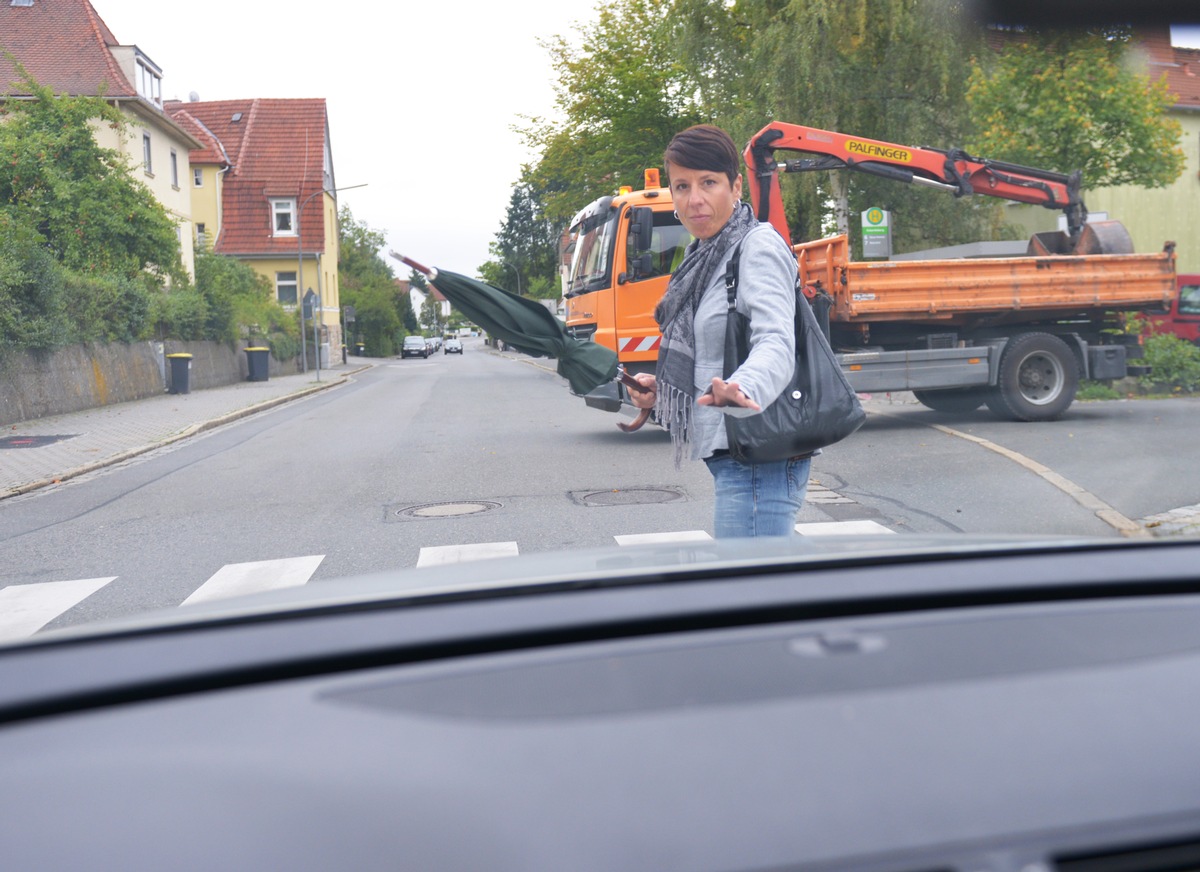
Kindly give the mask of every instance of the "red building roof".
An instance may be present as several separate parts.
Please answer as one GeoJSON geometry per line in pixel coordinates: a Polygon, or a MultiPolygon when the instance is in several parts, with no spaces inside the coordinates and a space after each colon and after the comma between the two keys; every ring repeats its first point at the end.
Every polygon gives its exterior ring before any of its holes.
{"type": "MultiPolygon", "coordinates": [[[[111,48],[121,45],[87,0],[37,0],[30,6],[17,6],[6,0],[0,0],[0,50],[11,52],[39,84],[50,87],[55,92],[78,96],[102,95],[109,98],[128,98],[136,96],[136,90],[123,73],[112,54],[111,48]]],[[[12,63],[0,54],[0,94],[25,95],[29,90],[13,86],[19,78],[12,63]]]]}
{"type": "Polygon", "coordinates": [[[1171,45],[1169,27],[1138,29],[1137,38],[1145,50],[1149,66],[1148,73],[1152,79],[1156,80],[1165,74],[1170,91],[1176,96],[1176,107],[1200,109],[1200,49],[1176,47],[1171,45]]]}
{"type": "Polygon", "coordinates": [[[214,250],[235,256],[295,256],[299,250],[296,237],[273,236],[270,198],[294,198],[301,209],[301,235],[305,252],[324,251],[324,210],[317,205],[319,193],[326,187],[325,160],[328,132],[325,98],[289,99],[260,98],[204,102],[169,102],[165,110],[181,125],[203,129],[205,147],[190,153],[190,160],[200,163],[216,163],[232,167],[224,177],[222,192],[222,229],[214,250]]]}

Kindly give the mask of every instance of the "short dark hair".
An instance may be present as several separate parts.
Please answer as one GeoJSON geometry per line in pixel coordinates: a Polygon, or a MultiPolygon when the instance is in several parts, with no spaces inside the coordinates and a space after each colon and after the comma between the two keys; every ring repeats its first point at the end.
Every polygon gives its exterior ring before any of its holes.
{"type": "Polygon", "coordinates": [[[729,134],[714,125],[702,124],[690,127],[676,134],[671,140],[664,153],[664,165],[672,164],[689,169],[724,173],[732,186],[740,173],[740,156],[735,144],[729,134]]]}

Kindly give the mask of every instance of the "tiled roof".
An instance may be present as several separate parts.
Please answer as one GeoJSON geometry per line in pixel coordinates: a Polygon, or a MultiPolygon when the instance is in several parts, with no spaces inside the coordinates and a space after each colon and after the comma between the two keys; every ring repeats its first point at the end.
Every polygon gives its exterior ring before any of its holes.
{"type": "MultiPolygon", "coordinates": [[[[327,130],[326,104],[324,98],[292,99],[250,99],[167,104],[167,111],[182,125],[185,114],[190,122],[199,124],[218,141],[233,168],[225,175],[222,197],[222,230],[214,250],[231,255],[292,256],[299,250],[296,237],[273,237],[269,197],[292,197],[302,204],[301,227],[305,253],[324,250],[324,210],[317,205],[324,182],[324,159],[327,130]]],[[[217,153],[207,147],[189,156],[197,162],[214,162],[217,153]]]]}
{"type": "Polygon", "coordinates": [[[215,164],[227,167],[231,162],[219,138],[200,121],[183,108],[187,104],[167,102],[166,109],[171,118],[198,141],[203,144],[203,148],[193,149],[188,153],[191,164],[215,164]]]}
{"type": "MultiPolygon", "coordinates": [[[[87,0],[35,0],[32,6],[15,6],[6,0],[0,0],[0,49],[10,52],[19,60],[38,83],[49,87],[56,92],[79,96],[134,97],[137,92],[120,69],[109,49],[120,44],[87,0]]],[[[29,90],[14,86],[18,78],[12,63],[0,55],[0,94],[26,95],[29,90]]]]}
{"type": "MultiPolygon", "coordinates": [[[[1200,108],[1200,49],[1171,46],[1170,26],[1142,26],[1134,29],[1134,40],[1140,47],[1148,66],[1147,72],[1152,80],[1158,80],[1165,72],[1169,89],[1176,98],[1176,108],[1200,108]]],[[[1010,41],[1021,38],[1021,31],[1001,28],[991,28],[986,35],[987,44],[994,50],[999,51],[1010,41]]]]}
{"type": "Polygon", "coordinates": [[[1182,108],[1200,109],[1200,49],[1176,47],[1171,45],[1169,28],[1155,28],[1137,32],[1137,36],[1146,53],[1151,78],[1156,80],[1165,73],[1168,86],[1177,99],[1176,106],[1182,108]]]}

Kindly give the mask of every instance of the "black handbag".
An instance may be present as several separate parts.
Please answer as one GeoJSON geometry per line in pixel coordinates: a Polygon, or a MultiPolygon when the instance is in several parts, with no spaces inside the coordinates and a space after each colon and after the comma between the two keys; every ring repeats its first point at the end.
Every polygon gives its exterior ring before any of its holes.
{"type": "MultiPolygon", "coordinates": [[[[744,417],[724,416],[730,456],[743,463],[771,462],[810,455],[851,435],[865,422],[866,414],[855,392],[846,378],[807,298],[800,287],[797,275],[796,289],[795,338],[796,361],[792,380],[778,398],[759,413],[744,417]]],[[[728,379],[749,354],[749,318],[736,310],[740,242],[735,249],[726,270],[728,310],[724,348],[724,379],[728,379]]],[[[823,294],[820,299],[826,306],[831,301],[823,294]]]]}

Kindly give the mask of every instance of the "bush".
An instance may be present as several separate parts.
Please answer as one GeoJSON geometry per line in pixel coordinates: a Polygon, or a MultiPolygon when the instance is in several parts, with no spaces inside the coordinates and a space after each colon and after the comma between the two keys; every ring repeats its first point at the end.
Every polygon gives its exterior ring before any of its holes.
{"type": "Polygon", "coordinates": [[[1151,366],[1151,373],[1140,378],[1141,383],[1149,387],[1169,386],[1178,390],[1191,392],[1200,389],[1200,348],[1173,334],[1154,334],[1143,337],[1143,358],[1141,362],[1151,366]]]}
{"type": "Polygon", "coordinates": [[[67,271],[65,275],[64,298],[72,342],[129,342],[148,337],[151,329],[151,313],[152,299],[162,294],[159,289],[137,279],[116,275],[87,276],[67,271]]]}
{"type": "Polygon", "coordinates": [[[208,305],[203,295],[190,286],[170,289],[154,298],[151,308],[151,318],[154,334],[161,339],[171,338],[183,340],[204,340],[209,316],[208,305]]]}
{"type": "Polygon", "coordinates": [[[40,243],[36,235],[5,211],[0,211],[0,351],[22,349],[48,350],[71,343],[71,328],[64,309],[64,271],[54,258],[40,243]]]}

